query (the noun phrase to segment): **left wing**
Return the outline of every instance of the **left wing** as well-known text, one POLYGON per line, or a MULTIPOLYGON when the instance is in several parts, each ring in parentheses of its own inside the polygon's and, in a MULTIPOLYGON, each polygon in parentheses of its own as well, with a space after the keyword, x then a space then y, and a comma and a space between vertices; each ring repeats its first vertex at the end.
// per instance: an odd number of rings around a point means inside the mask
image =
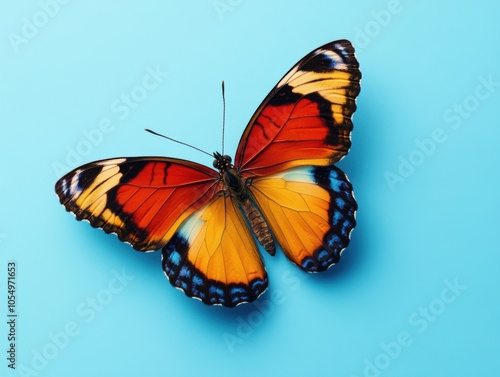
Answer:
POLYGON ((116 233, 120 240, 131 244, 136 250, 143 251, 159 250, 166 244, 180 225, 188 216, 211 200, 222 187, 216 171, 200 164, 184 160, 159 157, 138 157, 136 158, 119 158, 97 161, 81 166, 62 177, 55 185, 55 191, 66 210, 75 214, 77 220, 87 220, 93 227, 101 228, 107 233, 116 233))
POLYGON ((223 305, 229 307, 233 307, 241 303, 254 301, 267 289, 268 280, 264 265, 254 239, 234 199, 221 193, 219 196, 192 214, 180 227, 162 251, 162 260, 163 268, 171 284, 184 291, 187 296, 197 298, 209 305, 223 305))
POLYGON ((343 172, 333 165, 322 167, 303 166, 284 171, 269 177, 255 178, 249 187, 251 193, 274 236, 288 258, 302 269, 308 272, 317 272, 325 270, 338 261, 342 252, 349 244, 351 231, 356 226, 355 215, 357 207, 352 190, 352 186, 343 172))
POLYGON ((280 81, 264 100, 251 119, 242 136, 235 156, 235 165, 244 177, 265 176, 293 167, 310 165, 325 166, 339 161, 350 149, 350 134, 353 127, 351 117, 356 109, 355 100, 360 90, 361 73, 351 43, 346 40, 338 40, 327 44, 313 51, 297 63, 280 81))

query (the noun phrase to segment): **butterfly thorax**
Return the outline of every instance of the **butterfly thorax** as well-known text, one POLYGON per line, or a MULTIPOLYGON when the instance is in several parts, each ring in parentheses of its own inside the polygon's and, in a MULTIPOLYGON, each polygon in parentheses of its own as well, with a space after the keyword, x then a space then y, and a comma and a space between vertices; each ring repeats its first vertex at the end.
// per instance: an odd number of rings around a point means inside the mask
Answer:
POLYGON ((216 151, 214 154, 215 159, 213 164, 215 168, 219 169, 219 176, 224 185, 224 187, 230 194, 233 197, 239 202, 245 200, 248 196, 248 191, 245 184, 243 179, 237 171, 232 163, 231 157, 227 155, 222 155, 216 151))
POLYGON ((253 232, 262 246, 273 256, 276 248, 274 240, 271 235, 268 226, 261 213, 252 201, 245 181, 233 165, 231 157, 227 155, 222 155, 216 151, 214 154, 215 159, 213 164, 219 171, 220 180, 223 182, 226 193, 235 199, 238 204, 245 214, 252 228, 253 232))

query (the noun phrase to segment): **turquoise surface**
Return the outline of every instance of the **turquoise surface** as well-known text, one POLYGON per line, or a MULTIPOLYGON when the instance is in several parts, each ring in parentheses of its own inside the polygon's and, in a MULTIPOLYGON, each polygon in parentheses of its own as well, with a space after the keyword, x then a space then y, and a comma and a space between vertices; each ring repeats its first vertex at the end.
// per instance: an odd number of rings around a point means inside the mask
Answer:
POLYGON ((500 316, 499 288, 500 127, 500 3, 483 0, 468 2, 417 0, 337 1, 256 1, 234 0, 117 2, 43 0, 2 3, 0 15, 0 120, 1 124, 0 253, 0 376, 308 376, 499 376, 500 316), (354 186, 359 209, 351 244, 340 263, 325 273, 309 276, 299 271, 280 253, 274 258, 264 255, 271 287, 258 302, 231 309, 205 306, 171 287, 161 270, 160 252, 142 254, 98 230, 77 221, 60 206, 52 187, 62 174, 83 163, 109 157, 159 155, 185 158, 212 166, 212 158, 144 132, 145 126, 211 152, 220 149, 222 116, 220 86, 225 79, 227 100, 225 152, 233 154, 243 129, 262 99, 292 65, 316 47, 340 38, 350 39, 356 48, 363 76, 351 152, 339 165, 346 172, 354 186), (15 262, 16 316, 9 317, 8 262, 15 262), (11 367, 9 335, 14 335, 15 371, 11 367))

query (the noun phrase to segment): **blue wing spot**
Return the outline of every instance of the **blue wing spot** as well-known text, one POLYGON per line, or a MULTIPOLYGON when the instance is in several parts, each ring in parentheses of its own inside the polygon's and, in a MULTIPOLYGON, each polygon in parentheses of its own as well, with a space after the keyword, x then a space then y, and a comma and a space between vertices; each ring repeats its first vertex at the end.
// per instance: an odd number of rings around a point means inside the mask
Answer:
POLYGON ((337 211, 333 213, 332 219, 332 225, 336 226, 341 220, 342 220, 343 216, 340 212, 337 211))
POLYGON ((259 279, 255 279, 251 282, 250 286, 252 290, 265 290, 267 287, 267 277, 264 281, 259 279))
POLYGON ((301 264, 301 268, 306 271, 309 272, 316 272, 317 270, 317 263, 314 259, 310 257, 305 257, 307 258, 304 258, 301 264))
POLYGON ((318 253, 317 258, 320 262, 328 260, 328 259, 330 256, 330 254, 325 250, 320 250, 318 253))
POLYGON ((224 293, 224 292, 220 287, 212 286, 209 289, 210 294, 217 297, 222 297, 224 293))
POLYGON ((182 266, 182 267, 179 273, 179 276, 184 277, 189 277, 191 276, 191 272, 186 266, 182 266))
POLYGON ((203 278, 198 275, 195 275, 192 280, 193 285, 196 286, 202 286, 203 284, 203 278))
POLYGON ((337 206, 342 209, 343 208, 345 207, 346 203, 342 198, 337 198, 335 201, 337 206))
POLYGON ((180 260, 181 262, 181 257, 179 253, 175 251, 171 253, 169 257, 170 262, 176 266, 179 266, 180 260))
POLYGON ((342 182, 335 179, 334 178, 331 182, 331 186, 330 187, 333 191, 337 192, 341 190, 342 184, 342 182))

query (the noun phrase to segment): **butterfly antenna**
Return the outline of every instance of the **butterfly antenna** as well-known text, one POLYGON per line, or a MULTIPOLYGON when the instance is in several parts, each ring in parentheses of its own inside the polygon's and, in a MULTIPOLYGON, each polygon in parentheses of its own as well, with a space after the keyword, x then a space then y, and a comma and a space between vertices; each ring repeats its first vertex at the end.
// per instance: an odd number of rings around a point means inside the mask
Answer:
POLYGON ((224 80, 222 80, 222 94, 223 110, 222 129, 222 155, 224 155, 224 147, 225 141, 224 143, 225 127, 225 91, 224 80))
POLYGON ((212 157, 213 157, 213 155, 201 149, 189 144, 169 137, 156 132, 146 128, 145 131, 146 131, 157 136, 159 136, 174 142, 180 144, 187 146, 191 148, 199 151, 212 157))

